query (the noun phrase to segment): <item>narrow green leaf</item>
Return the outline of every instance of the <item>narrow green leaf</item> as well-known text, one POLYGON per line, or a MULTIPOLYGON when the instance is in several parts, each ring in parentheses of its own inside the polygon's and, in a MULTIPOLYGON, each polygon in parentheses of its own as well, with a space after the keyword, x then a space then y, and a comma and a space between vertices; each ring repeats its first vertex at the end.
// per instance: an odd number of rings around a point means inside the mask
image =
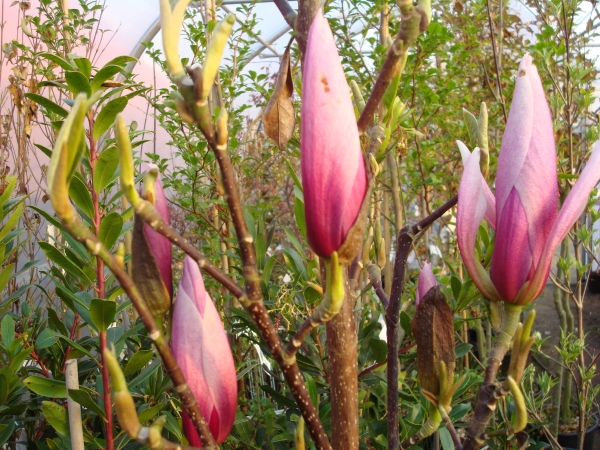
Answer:
POLYGON ((58 337, 55 331, 49 328, 46 328, 39 334, 35 342, 35 349, 40 350, 50 347, 56 343, 58 339, 58 337))
POLYGON ((13 434, 15 427, 15 419, 13 418, 14 419, 9 419, 5 425, 7 426, 0 432, 0 447, 4 445, 13 434))
POLYGON ((12 371, 12 372, 16 374, 20 369, 25 360, 26 360, 33 350, 34 348, 35 347, 31 346, 19 352, 15 357, 14 357, 10 363, 10 367, 12 371))
POLYGON ((4 226, 0 231, 0 241, 4 240, 4 239, 15 226, 21 217, 23 209, 23 203, 20 203, 10 217, 7 220, 4 226))
POLYGON ((0 207, 3 207, 4 205, 8 200, 12 194, 16 185, 17 180, 15 176, 10 176, 9 178, 9 182, 0 198, 0 207))
POLYGON ((85 408, 93 412, 105 420, 105 412, 103 408, 91 397, 90 393, 84 390, 68 389, 68 396, 85 408))
POLYGON ((67 71, 65 74, 65 78, 70 91, 75 96, 81 93, 86 93, 87 97, 91 96, 92 90, 89 82, 87 77, 83 74, 79 72, 71 71, 67 71))
POLYGON ((68 417, 67 410, 63 407, 53 402, 47 401, 43 401, 41 409, 42 409, 42 413, 46 420, 57 432, 65 437, 70 438, 70 431, 68 421, 68 417))
POLYGON ((100 299, 93 299, 90 306, 90 318, 99 331, 106 331, 110 325, 114 320, 116 312, 116 303, 112 301, 100 299))
POLYGON ((121 215, 117 212, 112 212, 105 217, 102 221, 99 231, 98 237, 105 245, 109 250, 114 246, 120 235, 123 225, 123 220, 121 215))
POLYGON ((33 144, 49 158, 53 157, 52 156, 52 150, 46 147, 36 143, 37 144, 33 144))
POLYGON ((85 76, 86 79, 89 79, 91 75, 92 65, 91 67, 91 62, 86 58, 82 57, 80 58, 74 58, 74 62, 77 67, 81 73, 85 76))
POLYGON ((164 403, 160 403, 160 404, 153 406, 155 407, 148 408, 144 410, 139 413, 139 420, 141 424, 143 424, 154 418, 164 407, 164 403))
POLYGON ((99 193, 111 183, 119 163, 118 147, 113 146, 102 151, 97 161, 94 174, 94 188, 97 193, 99 193))
POLYGON ((67 398, 66 389, 66 385, 64 381, 37 376, 29 376, 23 380, 23 384, 34 393, 41 396, 51 398, 67 398))
POLYGON ((128 100, 122 97, 120 97, 110 101, 105 105, 97 116, 93 131, 93 139, 98 140, 113 124, 116 118, 117 114, 121 113, 126 107, 128 100))
POLYGON ((113 59, 106 64, 105 67, 111 65, 119 66, 124 67, 130 62, 138 61, 137 60, 137 59, 131 56, 127 55, 121 55, 123 56, 118 56, 113 59))
POLYGON ((0 292, 2 292, 10 280, 14 264, 11 264, 7 266, 0 272, 0 292))
POLYGON ((6 315, 2 320, 0 324, 0 329, 2 336, 2 342, 4 346, 7 350, 10 349, 11 345, 14 341, 15 325, 14 321, 10 315, 6 315))
POLYGON ((66 60, 59 56, 53 53, 39 53, 38 56, 49 60, 56 64, 65 70, 69 71, 70 70, 74 70, 76 67, 72 64, 66 60))
POLYGON ((91 284, 91 280, 87 276, 84 271, 71 261, 56 248, 47 242, 39 241, 38 244, 46 255, 48 259, 52 261, 71 275, 79 279, 86 284, 91 284))
POLYGON ((106 65, 97 72, 92 80, 91 84, 92 92, 95 92, 102 88, 102 84, 106 81, 110 79, 123 70, 122 66, 116 65, 106 65))
POLYGON ((58 115, 64 118, 68 117, 68 111, 64 108, 51 100, 39 94, 27 93, 25 96, 50 112, 58 115))
POLYGON ((155 353, 151 350, 140 350, 133 355, 129 360, 124 370, 125 377, 126 376, 130 375, 140 370, 149 363, 155 353))
POLYGON ((69 195, 74 202, 87 216, 91 220, 94 216, 94 207, 91 195, 85 183, 78 176, 72 177, 71 183, 69 187, 69 195))

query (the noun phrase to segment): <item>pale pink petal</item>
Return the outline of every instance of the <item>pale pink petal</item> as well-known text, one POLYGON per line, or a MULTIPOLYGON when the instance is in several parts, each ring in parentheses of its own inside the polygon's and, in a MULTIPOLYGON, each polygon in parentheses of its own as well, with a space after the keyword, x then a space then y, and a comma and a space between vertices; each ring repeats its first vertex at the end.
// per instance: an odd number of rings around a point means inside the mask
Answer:
POLYGON ((434 287, 438 284, 434 274, 433 275, 432 267, 431 263, 427 262, 423 262, 421 268, 418 279, 417 286, 417 291, 416 304, 418 305, 423 297, 434 287))
POLYGON ((504 206, 511 192, 520 173, 529 149, 532 134, 534 118, 534 98, 528 71, 531 64, 531 57, 527 53, 522 60, 519 67, 513 98, 505 131, 503 136, 501 150, 499 155, 495 186, 497 219, 501 217, 504 206))
POLYGON ((466 268, 474 283, 485 297, 491 300, 500 300, 498 294, 487 273, 481 264, 476 254, 475 245, 478 229, 487 209, 487 204, 483 190, 483 178, 479 167, 480 153, 478 148, 472 154, 467 162, 461 179, 458 197, 457 220, 457 233, 458 243, 462 258, 466 268))
MULTIPOLYGON (((484 218, 490 227, 494 230, 496 229, 496 203, 494 195, 491 191, 486 181, 482 174, 482 179, 483 191, 487 204, 485 213, 484 218)), ((457 139, 456 143, 460 151, 463 164, 463 167, 466 167, 466 163, 469 158, 471 154, 466 145, 461 141, 457 139)))
POLYGON ((525 305, 536 299, 543 290, 549 275, 552 258, 556 249, 573 225, 582 214, 587 204, 590 192, 594 189, 600 178, 600 141, 595 143, 593 152, 577 182, 567 197, 554 223, 549 235, 532 279, 524 286, 516 300, 517 304, 525 305))
MULTIPOLYGON (((235 416, 237 401, 237 381, 234 363, 227 337, 219 315, 212 301, 206 292, 198 266, 193 259, 187 256, 184 262, 184 270, 173 312, 172 337, 172 346, 174 354, 191 390, 195 397, 202 413, 208 422, 212 433, 218 443, 224 441, 231 430, 235 416)), ((195 430, 190 425, 189 419, 184 416, 184 430, 190 441, 194 440, 193 445, 197 445, 195 430)))
MULTIPOLYGON (((165 237, 151 228, 147 223, 144 223, 143 230, 145 236, 150 250, 155 259, 165 285, 171 298, 173 294, 172 269, 172 251, 170 241, 165 237)), ((161 181, 160 176, 155 183, 155 207, 163 220, 170 225, 168 206, 161 181)), ((149 165, 149 169, 157 166, 149 165)))
POLYGON ((308 242, 315 253, 327 257, 342 245, 350 228, 355 223, 367 189, 367 180, 354 112, 348 86, 331 30, 322 12, 318 12, 309 31, 303 77, 301 120, 301 163, 308 242))
POLYGON ((516 297, 531 271, 533 261, 529 238, 529 226, 523 205, 517 191, 514 188, 505 204, 503 213, 498 224, 498 230, 503 230, 497 234, 491 263, 490 276, 499 294, 505 301, 512 302, 516 297))

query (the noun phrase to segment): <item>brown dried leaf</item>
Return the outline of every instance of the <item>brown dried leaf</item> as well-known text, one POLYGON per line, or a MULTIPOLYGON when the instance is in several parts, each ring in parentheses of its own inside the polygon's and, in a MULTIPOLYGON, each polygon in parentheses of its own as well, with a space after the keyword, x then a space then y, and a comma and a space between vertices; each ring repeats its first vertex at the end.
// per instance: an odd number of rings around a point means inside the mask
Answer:
POLYGON ((455 362, 453 314, 438 286, 434 287, 424 296, 417 307, 416 312, 411 324, 417 345, 417 361, 418 371, 421 388, 435 395, 439 394, 439 364, 442 360, 446 364, 447 372, 447 386, 452 385, 455 362))
POLYGON ((281 149, 291 138, 295 127, 295 114, 293 104, 291 98, 293 94, 293 83, 291 71, 290 54, 290 46, 289 44, 281 60, 279 72, 273 94, 266 107, 263 117, 266 135, 281 149))

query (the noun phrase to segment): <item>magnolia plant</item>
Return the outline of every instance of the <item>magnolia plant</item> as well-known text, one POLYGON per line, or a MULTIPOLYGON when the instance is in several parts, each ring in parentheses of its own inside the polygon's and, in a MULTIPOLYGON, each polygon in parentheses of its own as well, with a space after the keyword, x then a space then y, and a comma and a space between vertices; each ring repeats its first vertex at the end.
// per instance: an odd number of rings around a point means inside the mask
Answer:
MULTIPOLYGON (((304 426, 317 449, 358 449, 360 443, 357 374, 357 338, 354 310, 362 269, 361 258, 373 194, 371 185, 380 168, 375 157, 386 134, 381 134, 385 118, 391 122, 394 108, 385 109, 383 98, 391 91, 394 99, 411 44, 426 30, 431 19, 431 5, 424 0, 417 5, 400 0, 401 21, 397 35, 387 43, 388 53, 368 101, 362 100, 358 86, 352 86, 358 119, 333 35, 319 3, 300 3, 295 24, 302 62, 300 157, 307 243, 319 264, 320 285, 313 284, 323 297, 291 338, 284 341, 264 302, 254 240, 248 228, 229 151, 228 115, 224 103, 215 117, 209 103, 226 43, 235 23, 231 14, 216 25, 202 65, 183 66, 178 53, 179 35, 189 0, 160 0, 163 44, 168 70, 176 87, 171 104, 185 121, 198 128, 215 156, 242 263, 238 279, 220 270, 170 226, 167 204, 156 166, 148 169, 141 194, 137 191, 131 144, 123 117, 118 116, 115 129, 120 158, 122 192, 134 211, 131 277, 125 268, 123 255, 113 255, 80 218, 69 197, 69 186, 82 154, 83 120, 96 99, 79 93, 56 141, 47 178, 52 205, 67 230, 107 265, 133 303, 180 398, 183 431, 191 447, 215 448, 226 440, 236 418, 238 393, 234 360, 220 314, 205 287, 201 272, 217 281, 245 309, 288 386, 302 418, 296 429, 296 449, 304 449, 304 426), (327 434, 296 358, 310 332, 325 322, 331 409, 331 433, 327 434), (172 245, 184 252, 183 270, 174 299, 172 245)), ((478 449, 491 437, 515 435, 520 446, 526 443, 527 412, 519 384, 532 343, 532 312, 521 322, 522 307, 537 299, 546 281, 553 252, 585 208, 588 196, 600 177, 600 145, 594 152, 562 208, 557 214, 556 154, 551 117, 538 72, 527 54, 518 69, 516 86, 499 156, 494 195, 485 180, 489 167, 487 136, 472 153, 459 141, 464 167, 458 195, 414 225, 404 226, 397 238, 393 275, 386 294, 379 265, 364 267, 384 309, 387 332, 387 446, 392 449, 407 448, 437 431, 443 422, 457 449, 478 449), (466 270, 482 297, 490 301, 491 323, 498 332, 487 357, 485 375, 466 436, 459 435, 450 416, 454 394, 464 385, 465 377, 455 378, 456 361, 453 312, 429 263, 423 263, 418 280, 412 330, 416 343, 417 368, 421 391, 429 406, 426 419, 416 432, 401 441, 399 427, 399 321, 409 251, 430 225, 458 203, 456 236, 466 270), (515 415, 507 428, 491 431, 486 428, 499 400, 510 395, 515 405, 515 415), (480 256, 476 251, 477 234, 483 218, 495 232, 495 245, 480 256), (512 347, 509 375, 501 382, 496 379, 501 360, 512 347)), ((146 427, 142 426, 116 356, 106 349, 103 356, 112 378, 115 406, 120 425, 132 439, 149 448, 181 448, 161 435, 163 420, 146 427)), ((288 20, 293 12, 285 0, 275 2, 288 20)), ((481 109, 479 133, 487 133, 487 110, 481 109)))

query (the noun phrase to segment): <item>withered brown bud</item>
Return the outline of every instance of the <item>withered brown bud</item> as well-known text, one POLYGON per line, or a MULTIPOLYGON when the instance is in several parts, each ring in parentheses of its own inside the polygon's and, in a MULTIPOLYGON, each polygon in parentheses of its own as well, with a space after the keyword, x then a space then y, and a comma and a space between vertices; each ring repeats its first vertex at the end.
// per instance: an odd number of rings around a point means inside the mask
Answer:
POLYGON ((415 315, 411 323, 412 330, 417 344, 417 366, 421 388, 434 395, 439 394, 440 361, 444 362, 447 369, 447 386, 452 385, 455 362, 454 330, 453 323, 453 314, 438 286, 428 291, 418 304, 415 315))

